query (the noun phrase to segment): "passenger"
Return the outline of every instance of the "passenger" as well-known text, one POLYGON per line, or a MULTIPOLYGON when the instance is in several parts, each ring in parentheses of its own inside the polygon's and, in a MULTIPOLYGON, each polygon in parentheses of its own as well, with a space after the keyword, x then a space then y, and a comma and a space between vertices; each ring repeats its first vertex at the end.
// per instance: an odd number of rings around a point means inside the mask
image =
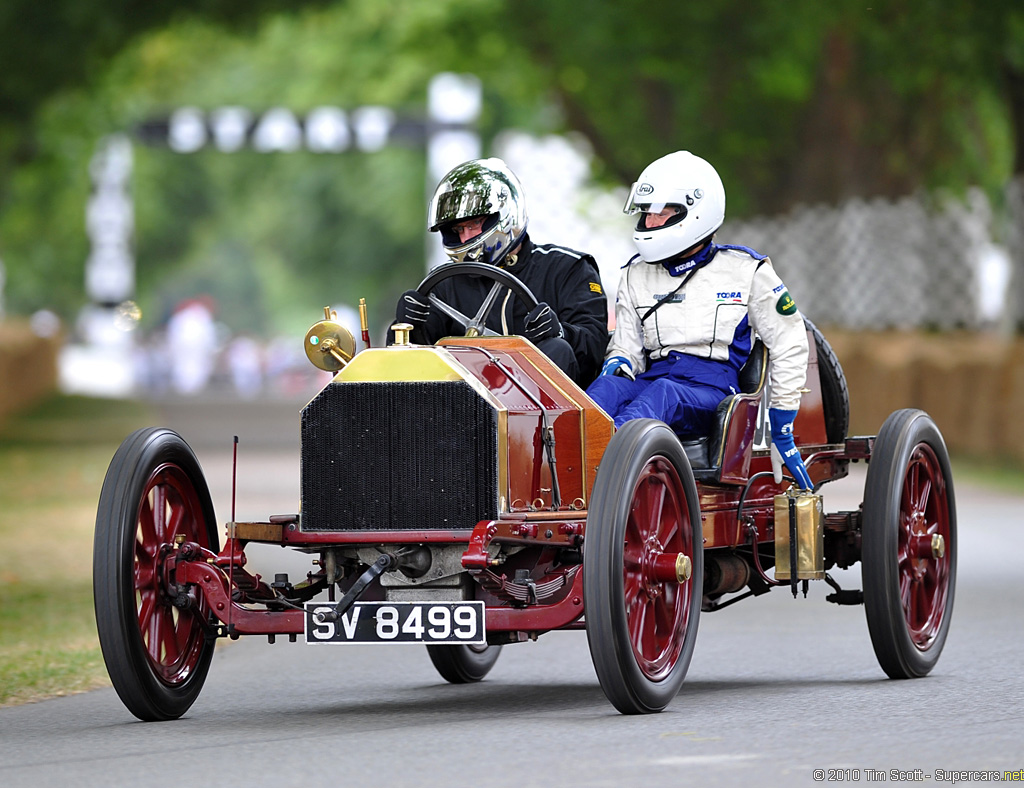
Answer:
MULTIPOLYGON (((500 158, 469 161, 455 168, 442 179, 429 203, 429 230, 440 233, 444 250, 451 262, 478 262, 497 266, 516 276, 534 295, 539 303, 531 309, 517 297, 500 299, 488 317, 487 326, 498 333, 524 335, 579 385, 586 387, 598 374, 608 340, 608 308, 595 259, 591 255, 555 245, 534 243, 528 235, 526 202, 518 178, 500 158)), ((465 334, 465 329, 415 290, 406 291, 399 299, 395 320, 413 325, 412 342, 430 345, 442 337, 465 334)), ((475 315, 494 283, 482 277, 463 276, 440 282, 434 292, 441 300, 468 316, 475 315)))
POLYGON ((725 191, 718 173, 706 160, 681 150, 650 163, 633 186, 623 212, 640 215, 633 236, 638 253, 624 266, 616 300, 616 324, 600 377, 587 389, 591 397, 613 418, 617 427, 634 418, 653 418, 665 422, 684 438, 710 434, 720 400, 738 391, 738 372, 750 355, 755 332, 769 349, 771 380, 769 414, 772 437, 784 463, 802 488, 812 486, 793 439, 793 426, 807 372, 808 344, 803 319, 768 257, 743 246, 717 245, 712 238, 725 219, 725 191))

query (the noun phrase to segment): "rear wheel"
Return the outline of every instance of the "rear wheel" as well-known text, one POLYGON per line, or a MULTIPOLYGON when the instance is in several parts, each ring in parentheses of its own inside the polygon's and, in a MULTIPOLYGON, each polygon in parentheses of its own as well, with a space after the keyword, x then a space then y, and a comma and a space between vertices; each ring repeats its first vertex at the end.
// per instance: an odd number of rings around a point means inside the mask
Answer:
POLYGON ((202 596, 188 604, 171 596, 166 558, 173 550, 176 535, 216 552, 218 541, 213 506, 198 460, 183 439, 171 430, 148 428, 135 432, 124 441, 111 462, 101 490, 97 514, 94 549, 94 601, 99 639, 108 673, 121 700, 134 715, 143 720, 166 720, 180 717, 193 704, 205 681, 215 646, 203 627, 212 616, 202 596))
POLYGON ((849 396, 847 382, 841 366, 831 346, 817 327, 804 316, 805 327, 812 333, 817 351, 817 358, 827 441, 832 444, 843 443, 848 431, 850 412, 849 396))
POLYGON ((472 646, 464 645, 427 645, 427 650, 432 663, 442 678, 451 683, 458 684, 471 683, 480 681, 490 672, 500 655, 501 645, 472 646))
POLYGON ((938 661, 947 636, 953 605, 958 544, 956 530, 955 502, 949 459, 942 436, 931 418, 921 410, 906 409, 894 412, 886 420, 876 440, 866 480, 862 532, 862 572, 866 616, 872 643, 880 666, 890 678, 912 678, 927 675, 938 661))
POLYGON ((613 435, 599 467, 587 521, 583 568, 585 616, 590 651, 601 686, 609 700, 623 714, 658 712, 664 709, 678 693, 686 674, 695 645, 703 581, 703 542, 696 486, 690 464, 678 439, 664 423, 643 418, 628 422, 613 435))

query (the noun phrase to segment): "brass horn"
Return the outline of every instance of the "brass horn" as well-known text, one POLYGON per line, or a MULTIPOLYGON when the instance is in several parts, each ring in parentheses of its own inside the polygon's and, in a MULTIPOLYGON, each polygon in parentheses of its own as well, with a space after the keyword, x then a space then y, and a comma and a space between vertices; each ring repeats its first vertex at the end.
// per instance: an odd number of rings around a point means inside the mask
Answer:
POLYGON ((304 342, 305 353, 313 365, 324 371, 335 372, 341 369, 351 360, 355 353, 355 340, 350 330, 337 322, 337 314, 328 307, 324 307, 325 318, 317 322, 308 330, 304 342))

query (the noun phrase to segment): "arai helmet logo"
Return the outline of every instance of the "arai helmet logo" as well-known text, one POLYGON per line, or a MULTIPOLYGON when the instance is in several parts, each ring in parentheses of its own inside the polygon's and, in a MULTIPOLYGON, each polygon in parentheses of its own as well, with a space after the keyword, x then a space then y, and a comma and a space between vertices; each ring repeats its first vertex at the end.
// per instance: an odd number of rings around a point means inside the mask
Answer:
POLYGON ((649 195, 654 191, 654 187, 648 183, 643 183, 638 186, 636 193, 639 196, 645 196, 649 195))

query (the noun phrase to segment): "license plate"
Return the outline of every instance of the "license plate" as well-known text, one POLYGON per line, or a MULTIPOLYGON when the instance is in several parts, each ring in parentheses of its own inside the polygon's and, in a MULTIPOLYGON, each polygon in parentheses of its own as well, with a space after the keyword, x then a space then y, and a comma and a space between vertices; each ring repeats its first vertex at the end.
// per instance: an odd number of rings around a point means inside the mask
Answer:
POLYGON ((483 601, 462 602, 356 602, 338 621, 317 623, 311 614, 334 609, 329 604, 306 602, 306 612, 305 637, 308 644, 381 643, 453 644, 486 645, 483 601))

